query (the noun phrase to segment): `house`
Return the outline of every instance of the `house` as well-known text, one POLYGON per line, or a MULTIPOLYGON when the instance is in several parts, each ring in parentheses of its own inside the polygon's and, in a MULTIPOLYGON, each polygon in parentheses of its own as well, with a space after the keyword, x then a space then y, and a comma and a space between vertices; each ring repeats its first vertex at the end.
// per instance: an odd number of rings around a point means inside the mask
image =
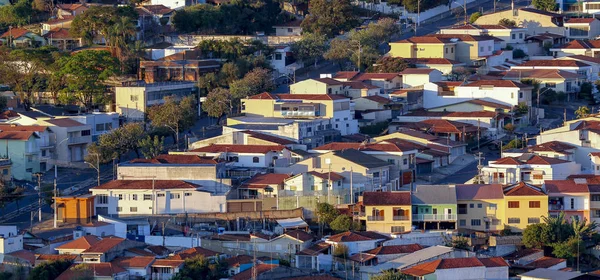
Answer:
POLYGON ((565 180, 569 175, 581 173, 581 165, 571 161, 528 153, 525 153, 517 157, 504 157, 494 161, 490 161, 487 166, 482 168, 483 180, 487 183, 514 184, 520 182, 525 182, 535 184, 541 184, 546 180, 565 180))
POLYGON ((291 156, 290 150, 284 146, 280 145, 249 145, 233 144, 229 145, 225 144, 214 144, 186 152, 186 154, 207 157, 216 157, 221 158, 229 162, 231 166, 240 167, 249 167, 262 169, 267 168, 274 167, 279 159, 283 159, 287 165, 290 162, 291 156))
POLYGON ((55 248, 59 255, 67 254, 70 255, 79 255, 86 250, 90 248, 101 240, 99 237, 92 235, 86 235, 69 242, 61 245, 55 248))
POLYGON ((319 78, 317 79, 309 79, 294 83, 290 85, 290 94, 329 94, 342 95, 344 91, 344 84, 341 82, 331 78, 319 78))
POLYGON ((594 39, 600 35, 600 20, 594 17, 589 18, 570 18, 564 22, 564 26, 566 30, 565 34, 569 40, 586 39, 594 39))
POLYGON ((390 90, 397 89, 402 87, 402 76, 398 73, 363 73, 351 71, 341 71, 336 73, 333 77, 333 79, 344 82, 363 82, 381 88, 385 92, 389 92, 390 90))
POLYGON ((300 192, 305 196, 308 195, 313 195, 316 193, 322 193, 326 195, 328 190, 332 188, 341 188, 344 181, 344 177, 336 172, 326 172, 310 171, 305 173, 301 173, 290 176, 284 180, 284 191, 290 195, 294 195, 300 192))
POLYGON ((432 277, 440 279, 509 279, 508 264, 501 257, 485 258, 478 258, 472 257, 470 258, 456 258, 440 259, 420 264, 401 270, 402 273, 421 279, 428 279, 432 277))
POLYGON ((591 185, 591 183, 588 187, 590 195, 590 221, 596 221, 597 223, 600 222, 600 186, 596 185, 591 185))
POLYGON ((272 53, 266 58, 270 65, 273 71, 271 73, 274 79, 278 79, 283 78, 287 82, 295 77, 296 69, 300 69, 305 66, 301 60, 296 60, 292 47, 289 45, 279 45, 274 48, 272 53))
MULTIPOLYGON (((428 119, 423 121, 411 122, 403 122, 395 121, 390 125, 396 126, 390 131, 397 131, 405 128, 427 132, 435 136, 442 138, 446 138, 453 141, 471 142, 475 141, 485 135, 488 135, 487 128, 466 123, 441 119, 428 119)), ((410 118, 410 116, 402 116, 401 119, 410 118)))
POLYGON ((541 34, 547 32, 558 34, 564 34, 564 29, 563 24, 564 20, 564 16, 560 14, 524 7, 526 8, 510 9, 480 16, 473 24, 480 25, 496 25, 502 19, 507 19, 515 21, 518 27, 526 28, 533 35, 541 34))
POLYGON ((596 58, 600 58, 600 40, 597 40, 573 40, 563 45, 551 48, 549 50, 553 55, 555 57, 561 57, 575 55, 582 55, 596 58))
POLYGON ((106 237, 102 239, 94 244, 89 248, 80 253, 83 263, 98 263, 107 262, 111 261, 118 256, 121 255, 123 250, 133 247, 135 247, 135 243, 126 239, 117 237, 110 237, 106 237))
POLYGON ((24 47, 22 48, 31 47, 38 47, 46 44, 46 40, 41 36, 29 30, 21 28, 9 28, 9 30, 4 33, 0 35, 0 45, 10 45, 13 47, 24 47))
POLYGON ((18 251, 23 250, 23 234, 19 234, 16 226, 5 225, 0 227, 0 254, 7 254, 18 251))
POLYGON ((385 241, 390 238, 377 232, 369 231, 349 231, 330 236, 324 241, 330 245, 334 251, 336 247, 341 246, 345 246, 347 249, 349 255, 351 256, 357 253, 373 249, 379 247, 385 241))
MULTIPOLYGON (((241 100, 242 106, 242 112, 248 118, 262 117, 263 118, 276 118, 309 119, 324 120, 328 121, 328 125, 321 127, 314 127, 306 128, 308 136, 319 134, 319 130, 330 129, 334 129, 339 131, 343 135, 358 133, 358 129, 357 120, 355 120, 353 110, 350 99, 342 95, 328 94, 272 94, 264 92, 241 100)), ((238 119, 228 118, 228 125, 234 125, 239 123, 238 119)), ((328 78, 328 83, 339 83, 340 92, 342 83, 328 78)), ((326 85, 320 81, 316 83, 326 85)), ((311 79, 305 82, 311 82, 311 79)))
POLYGON ((518 265, 523 266, 536 260, 544 257, 544 251, 540 249, 530 248, 522 249, 514 252, 503 257, 511 266, 518 265))
POLYGON ((60 50, 69 51, 82 46, 82 38, 77 38, 73 36, 69 33, 69 29, 63 28, 56 28, 46 31, 48 32, 42 36, 48 41, 48 45, 54 46, 60 50))
POLYGON ((512 149, 503 151, 503 155, 507 157, 519 157, 527 153, 532 153, 541 156, 569 161, 575 161, 574 155, 578 147, 570 144, 558 141, 551 141, 545 143, 527 147, 523 149, 512 149))
POLYGON ((416 68, 433 69, 440 71, 444 75, 448 75, 459 68, 466 66, 466 64, 458 61, 445 58, 407 58, 406 61, 410 63, 415 65, 416 68))
MULTIPOLYGON (((557 92, 573 93, 577 92, 581 83, 588 80, 587 79, 586 75, 557 69, 518 69, 510 70, 506 72, 502 79, 516 81, 514 82, 519 82, 525 79, 531 79, 539 81, 542 86, 546 88, 549 88, 557 92)), ((536 94, 536 92, 532 92, 532 94, 536 94)))
POLYGON ((379 263, 383 263, 415 252, 424 249, 424 247, 418 244, 405 244, 403 245, 385 245, 377 247, 373 249, 358 253, 352 256, 351 260, 358 262, 360 266, 369 265, 376 265, 379 263))
POLYGON ((564 212, 567 219, 571 219, 574 217, 578 220, 585 220, 590 221, 590 191, 586 179, 568 179, 566 180, 546 180, 543 185, 548 195, 548 207, 550 216, 557 216, 560 212, 564 212))
MULTIPOLYGON (((144 17, 147 15, 151 16, 155 23, 161 26, 172 25, 171 19, 175 12, 175 10, 165 6, 166 5, 159 4, 153 5, 155 4, 149 5, 145 5, 139 6, 135 8, 142 17, 144 17)), ((145 26, 138 26, 143 29, 145 26)))
POLYGON ((185 261, 183 260, 158 259, 157 259, 152 263, 151 268, 152 273, 151 275, 151 279, 170 279, 174 276, 184 267, 185 261))
MULTIPOLYGON (((35 140, 39 149, 39 169, 43 172, 48 170, 54 166, 54 162, 53 162, 55 150, 55 146, 52 142, 57 139, 53 133, 47 126, 33 125, 29 126, 12 124, 5 124, 7 125, 0 124, 0 131, 9 132, 33 132, 37 136, 35 140)), ((4 162, 4 169, 9 166, 7 162, 4 162)), ((12 169, 12 160, 10 166, 12 169)), ((10 175, 8 174, 3 174, 4 175, 10 175)))
POLYGON ((382 96, 376 95, 372 95, 374 96, 368 96, 358 97, 354 99, 353 100, 353 101, 355 105, 355 110, 359 111, 362 110, 382 110, 386 109, 387 105, 393 102, 388 98, 382 96))
POLYGON ((67 165, 73 162, 82 162, 87 154, 87 146, 92 143, 91 126, 68 118, 54 118, 56 119, 39 120, 38 123, 46 126, 54 133, 57 144, 55 150, 57 156, 55 162, 58 165, 67 165))
POLYGON ((111 263, 126 270, 131 277, 136 277, 139 279, 143 279, 147 280, 150 279, 151 273, 151 264, 155 261, 155 257, 147 256, 138 256, 134 257, 119 257, 111 261, 111 263))
POLYGON ((65 271, 56 278, 56 280, 69 280, 83 278, 87 279, 90 278, 96 280, 112 279, 117 280, 125 280, 129 279, 129 273, 124 269, 114 264, 110 263, 88 263, 84 264, 73 264, 65 271))
POLYGON ((150 84, 162 82, 179 81, 195 82, 204 74, 218 71, 221 66, 219 61, 211 59, 203 59, 199 50, 185 50, 153 61, 147 60, 140 61, 140 66, 138 72, 138 79, 150 84))
POLYGON ((289 21, 289 22, 273 26, 275 30, 275 35, 278 36, 300 36, 302 33, 302 27, 299 25, 303 22, 302 21, 297 19, 295 20, 289 21))
POLYGON ((176 253, 172 256, 168 257, 168 259, 175 260, 182 260, 191 259, 199 257, 201 257, 214 261, 218 260, 220 257, 220 253, 207 249, 200 247, 194 247, 187 249, 180 252, 176 253))
POLYGON ((96 215, 116 215, 120 214, 137 215, 162 214, 193 213, 214 212, 226 212, 225 196, 211 193, 210 191, 203 190, 202 186, 178 180, 149 180, 114 180, 90 189, 92 194, 96 196, 95 211, 96 215))
POLYGON ((399 233, 410 232, 412 227, 411 204, 411 196, 410 192, 364 192, 362 200, 365 210, 365 217, 360 217, 366 221, 366 231, 375 231, 385 233, 399 233))
POLYGON ((68 31, 75 16, 69 15, 64 15, 58 18, 52 19, 42 23, 41 33, 42 37, 49 33, 51 30, 55 30, 64 29, 68 31))
POLYGON ((502 185, 498 184, 493 184, 489 185, 455 185, 456 191, 458 222, 458 229, 464 231, 500 231, 504 229, 504 215, 505 209, 502 185))
POLYGON ((514 232, 522 232, 527 226, 527 225, 540 223, 541 217, 548 215, 548 196, 542 188, 522 182, 521 182, 503 188, 504 198, 503 206, 505 218, 502 222, 504 223, 505 229, 509 229, 514 232))
POLYGON ((61 18, 67 16, 75 16, 79 15, 83 13, 89 9, 89 7, 87 4, 75 3, 73 4, 59 4, 56 6, 57 10, 57 14, 59 18, 61 18))
POLYGON ((291 176, 287 174, 279 174, 269 173, 267 174, 258 174, 246 181, 238 187, 238 197, 245 199, 250 199, 266 197, 277 197, 280 191, 284 190, 284 182, 291 176))
POLYGON ((593 68, 587 61, 567 60, 553 59, 555 60, 531 60, 515 66, 511 66, 511 70, 526 69, 530 70, 535 69, 549 69, 562 70, 585 76, 585 79, 589 81, 594 81, 598 79, 598 77, 593 77, 592 75, 594 66, 593 68))
MULTIPOLYGON (((593 57, 582 55, 569 55, 571 56, 566 56, 558 58, 560 60, 573 60, 582 62, 587 64, 591 66, 592 73, 591 75, 592 77, 596 77, 600 75, 600 58, 593 57)), ((582 83, 586 80, 581 80, 582 83)))
POLYGON ((442 229, 457 229, 457 210, 456 189, 454 185, 416 185, 411 193, 412 215, 412 224, 415 228, 424 230, 433 229, 439 230, 442 229))
POLYGON ((93 195, 85 194, 86 195, 74 196, 69 196, 55 197, 55 202, 57 205, 57 221, 65 223, 88 223, 92 222, 92 217, 95 216, 95 208, 94 204, 95 198, 93 195))
MULTIPOLYGON (((556 270, 544 268, 539 268, 534 270, 524 273, 517 275, 523 280, 564 280, 577 279, 581 279, 582 274, 578 272, 556 270)), ((587 279, 586 277, 582 279, 587 279)))
POLYGON ((307 248, 304 249, 297 253, 295 257, 295 264, 297 268, 304 269, 310 269, 319 271, 323 270, 327 271, 331 269, 333 262, 331 251, 331 244, 323 241, 320 241, 307 248))
POLYGON ((422 86, 427 83, 432 82, 438 82, 442 80, 442 73, 438 70, 430 68, 408 68, 401 72, 400 73, 402 76, 403 83, 402 88, 411 88, 415 87, 422 86))
POLYGON ((359 81, 349 81, 343 82, 344 88, 344 95, 351 98, 351 99, 355 100, 362 97, 376 96, 382 93, 382 89, 377 86, 369 84, 365 82, 359 81))
MULTIPOLYGON (((257 279, 272 279, 272 277, 268 277, 264 275, 270 272, 279 268, 279 264, 258 264, 252 269, 244 271, 240 273, 229 278, 227 279, 232 280, 241 280, 250 279, 254 277, 253 275, 256 275, 257 279)), ((279 272, 282 273, 286 273, 284 272, 279 272)))
POLYGON ((466 101, 476 98, 507 105, 513 107, 522 103, 531 106, 532 91, 532 87, 518 82, 503 80, 479 80, 464 84, 457 82, 445 82, 429 83, 424 85, 423 100, 423 107, 427 109, 443 106, 466 101))
POLYGON ((528 52, 525 40, 527 33, 527 28, 519 27, 503 26, 496 23, 494 24, 488 24, 482 25, 468 24, 453 26, 452 27, 439 29, 441 34, 466 34, 479 36, 488 35, 495 37, 502 40, 501 45, 502 48, 506 48, 507 45, 517 49, 523 49, 527 54, 528 52))
POLYGON ((37 140, 39 137, 35 131, 30 130, 28 131, 0 131, 0 150, 6 152, 4 158, 9 158, 12 164, 11 167, 12 178, 19 180, 33 180, 33 174, 40 172, 41 165, 40 156, 41 152, 37 140))
POLYGON ((175 96, 182 97, 197 94, 198 90, 194 82, 185 82, 181 81, 175 82, 147 83, 143 81, 126 83, 122 86, 115 86, 115 92, 116 112, 123 116, 130 121, 140 121, 144 119, 149 107, 155 105, 159 105, 164 103, 164 97, 169 96, 175 96))
POLYGON ((249 269, 253 267, 254 265, 254 258, 248 255, 239 255, 237 256, 232 257, 222 260, 226 263, 229 276, 232 276, 249 269))

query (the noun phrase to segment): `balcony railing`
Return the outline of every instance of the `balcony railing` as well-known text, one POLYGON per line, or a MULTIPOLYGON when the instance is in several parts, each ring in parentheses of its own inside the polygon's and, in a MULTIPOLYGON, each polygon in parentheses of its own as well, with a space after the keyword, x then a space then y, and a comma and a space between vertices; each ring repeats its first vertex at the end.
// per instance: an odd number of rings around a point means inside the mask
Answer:
POLYGON ((384 216, 368 216, 367 219, 369 221, 382 221, 384 220, 384 216))
POLYGON ((393 220, 396 221, 406 221, 410 219, 410 217, 408 216, 393 216, 393 220))
POLYGON ((80 137, 70 137, 68 141, 70 145, 71 144, 80 144, 93 142, 90 140, 92 139, 91 136, 82 136, 80 137))
POLYGON ((560 210, 564 210, 564 206, 562 205, 549 205, 549 210, 553 210, 557 211, 560 210))
POLYGON ((282 116, 285 117, 312 117, 319 116, 319 112, 317 111, 295 111, 287 110, 284 110, 280 111, 282 116))
POLYGON ((412 216, 412 220, 415 221, 456 221, 458 215, 454 214, 413 214, 412 216))
POLYGON ((595 209, 593 208, 597 209, 600 209, 600 201, 590 201, 590 208, 595 209))

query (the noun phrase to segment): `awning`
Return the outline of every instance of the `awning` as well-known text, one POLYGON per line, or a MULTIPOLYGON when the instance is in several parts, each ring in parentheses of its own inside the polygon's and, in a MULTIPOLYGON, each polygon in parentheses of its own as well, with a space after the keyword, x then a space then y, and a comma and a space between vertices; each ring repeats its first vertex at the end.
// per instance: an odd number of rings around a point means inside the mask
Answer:
POLYGON ((308 224, 301 218, 291 218, 287 219, 277 220, 278 224, 285 229, 289 229, 304 228, 308 227, 308 224))

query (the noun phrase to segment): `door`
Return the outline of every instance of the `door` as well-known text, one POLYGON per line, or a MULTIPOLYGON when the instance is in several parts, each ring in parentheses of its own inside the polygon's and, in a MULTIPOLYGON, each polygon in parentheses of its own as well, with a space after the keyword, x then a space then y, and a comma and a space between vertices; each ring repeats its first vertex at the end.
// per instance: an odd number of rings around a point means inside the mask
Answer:
POLYGON ((445 220, 451 220, 452 210, 451 208, 445 208, 444 212, 445 216, 445 220))

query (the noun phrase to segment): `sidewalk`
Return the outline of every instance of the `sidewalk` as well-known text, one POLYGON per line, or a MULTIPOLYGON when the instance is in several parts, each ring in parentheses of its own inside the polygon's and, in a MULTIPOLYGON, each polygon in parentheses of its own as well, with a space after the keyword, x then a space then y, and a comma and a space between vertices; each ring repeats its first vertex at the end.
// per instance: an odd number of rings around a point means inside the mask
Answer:
POLYGON ((447 166, 442 167, 434 169, 432 173, 418 176, 416 182, 418 184, 429 184, 440 181, 449 176, 455 174, 467 166, 473 163, 477 160, 474 155, 470 154, 465 154, 455 159, 453 163, 447 166))

